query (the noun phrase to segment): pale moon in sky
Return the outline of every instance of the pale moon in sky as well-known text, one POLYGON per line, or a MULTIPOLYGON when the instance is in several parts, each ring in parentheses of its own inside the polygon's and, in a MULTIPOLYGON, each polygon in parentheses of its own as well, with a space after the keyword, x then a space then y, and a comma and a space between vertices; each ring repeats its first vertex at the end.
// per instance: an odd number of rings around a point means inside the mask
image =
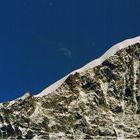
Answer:
POLYGON ((61 53, 62 54, 66 57, 71 59, 72 57, 72 53, 70 49, 66 48, 60 48, 59 50, 61 53))

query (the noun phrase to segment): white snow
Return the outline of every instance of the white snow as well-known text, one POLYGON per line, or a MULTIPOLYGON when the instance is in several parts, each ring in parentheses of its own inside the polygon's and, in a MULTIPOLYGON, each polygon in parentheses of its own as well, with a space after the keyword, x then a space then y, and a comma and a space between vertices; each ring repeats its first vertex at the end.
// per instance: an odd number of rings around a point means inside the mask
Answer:
POLYGON ((67 78, 70 74, 74 74, 76 72, 82 72, 90 68, 91 68, 95 67, 99 65, 108 58, 113 55, 118 51, 131 45, 138 43, 140 43, 140 36, 130 39, 128 39, 124 41, 113 46, 99 58, 92 61, 83 67, 79 69, 72 72, 60 80, 50 86, 44 90, 40 93, 34 96, 37 97, 41 97, 45 95, 47 95, 52 92, 56 90, 56 89, 62 85, 62 84, 67 78))
POLYGON ((36 134, 33 138, 33 140, 39 140, 41 138, 37 135, 36 134))
POLYGON ((40 118, 41 114, 43 114, 42 110, 43 112, 41 105, 41 103, 39 101, 36 105, 36 107, 34 112, 30 117, 29 116, 30 120, 35 120, 37 124, 38 123, 42 123, 43 120, 41 116, 40 118))
POLYGON ((0 109, 4 107, 3 106, 1 102, 0 105, 0 109))
POLYGON ((108 83, 106 82, 105 84, 104 82, 100 80, 101 88, 101 89, 105 89, 103 91, 105 96, 107 93, 108 87, 108 83))
POLYGON ((21 97, 16 100, 20 99, 24 100, 29 97, 30 97, 30 93, 25 93, 24 96, 21 97))
POLYGON ((82 98, 80 99, 86 103, 87 101, 87 97, 86 99, 87 95, 85 92, 81 91, 80 94, 82 98))
POLYGON ((10 105, 11 106, 17 101, 21 99, 22 100, 24 100, 30 96, 30 92, 29 94, 28 92, 23 95, 23 96, 11 101, 9 101, 9 103, 7 107, 7 109, 10 105))
POLYGON ((16 101, 17 100, 14 100, 10 101, 7 107, 8 109, 8 107, 13 105, 16 101))

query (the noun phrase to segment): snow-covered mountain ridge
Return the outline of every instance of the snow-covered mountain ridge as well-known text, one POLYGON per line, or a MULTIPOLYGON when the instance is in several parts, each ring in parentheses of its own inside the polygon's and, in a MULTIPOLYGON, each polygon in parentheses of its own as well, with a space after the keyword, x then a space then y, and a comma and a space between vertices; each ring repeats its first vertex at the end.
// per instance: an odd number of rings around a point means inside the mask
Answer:
POLYGON ((28 92, 22 97, 10 102, 0 103, 0 138, 3 139, 70 139, 126 139, 136 139, 140 138, 140 36, 132 39, 126 40, 112 47, 104 55, 88 64, 82 68, 74 71, 51 86, 47 88, 39 94, 34 96, 28 92))
POLYGON ((95 67, 99 65, 104 61, 110 57, 111 56, 115 54, 116 52, 129 46, 137 43, 140 43, 140 36, 130 39, 125 40, 113 46, 99 58, 92 61, 86 65, 79 69, 75 70, 69 74, 67 75, 63 78, 58 81, 47 88, 41 92, 42 93, 36 95, 36 97, 45 95, 50 93, 56 90, 58 87, 62 85, 62 83, 66 80, 68 76, 77 72, 81 72, 86 70, 87 69, 95 67))

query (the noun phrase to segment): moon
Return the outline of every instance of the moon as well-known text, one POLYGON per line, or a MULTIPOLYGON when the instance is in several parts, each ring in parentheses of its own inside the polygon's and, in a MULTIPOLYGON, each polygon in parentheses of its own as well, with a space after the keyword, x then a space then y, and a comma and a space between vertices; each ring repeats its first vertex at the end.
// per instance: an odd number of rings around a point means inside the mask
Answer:
POLYGON ((66 57, 70 59, 72 58, 72 53, 70 49, 66 48, 60 48, 59 50, 61 53, 62 54, 66 57))

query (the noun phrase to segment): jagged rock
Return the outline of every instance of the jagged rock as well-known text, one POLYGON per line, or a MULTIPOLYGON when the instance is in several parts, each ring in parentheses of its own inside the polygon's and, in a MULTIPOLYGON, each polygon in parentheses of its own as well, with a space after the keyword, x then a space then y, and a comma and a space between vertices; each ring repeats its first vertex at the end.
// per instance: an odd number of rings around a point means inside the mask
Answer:
POLYGON ((110 51, 105 54, 107 54, 87 65, 81 69, 73 72, 61 80, 45 90, 40 95, 34 96, 27 92, 24 96, 13 101, 0 104, 0 138, 3 139, 69 139, 103 139, 132 138, 130 139, 140 138, 140 43, 140 37, 126 41, 116 46, 110 51))

